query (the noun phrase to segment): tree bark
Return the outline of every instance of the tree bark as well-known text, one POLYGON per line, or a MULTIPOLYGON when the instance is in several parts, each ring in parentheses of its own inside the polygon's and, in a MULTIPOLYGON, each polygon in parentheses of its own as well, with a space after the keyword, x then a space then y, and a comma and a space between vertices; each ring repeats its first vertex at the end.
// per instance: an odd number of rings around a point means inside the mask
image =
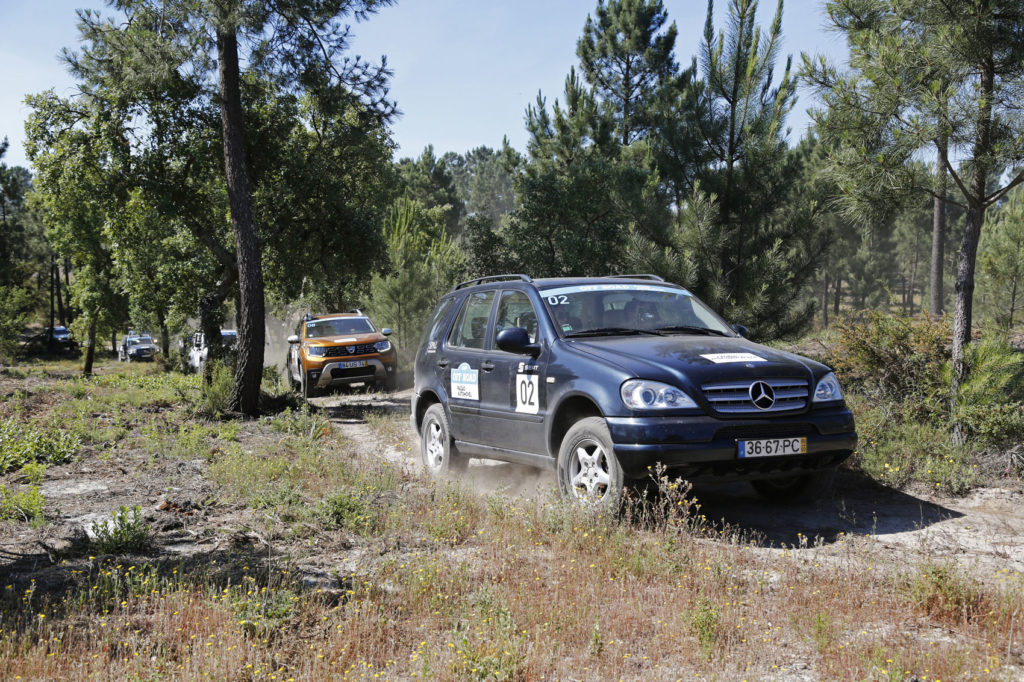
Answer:
POLYGON ((221 331, 218 310, 224 298, 221 293, 214 291, 206 294, 201 298, 199 307, 200 323, 200 329, 203 334, 207 348, 207 355, 202 368, 203 378, 203 383, 208 386, 212 384, 212 378, 213 368, 218 360, 223 357, 223 349, 221 341, 221 331))
POLYGON ((937 142, 938 151, 936 196, 933 203, 933 222, 930 279, 930 298, 929 313, 934 318, 940 317, 943 313, 943 271, 944 245, 946 222, 946 204, 945 200, 948 182, 946 165, 947 145, 947 138, 943 135, 937 142))
POLYGON ((67 321, 61 288, 60 265, 55 261, 53 262, 54 272, 54 278, 58 318, 62 326, 67 326, 67 321))
MULTIPOLYGON (((951 406, 955 407, 960 389, 970 370, 965 361, 965 350, 971 339, 972 312, 977 250, 985 216, 985 198, 989 167, 983 160, 991 154, 992 140, 992 99, 994 91, 994 60, 990 58, 982 65, 979 92, 980 107, 976 135, 972 154, 975 165, 967 199, 966 226, 960 250, 955 288, 955 306, 953 322, 951 398, 951 406)), ((961 442, 963 435, 960 424, 955 421, 953 427, 954 439, 961 442)))
POLYGON ((93 372, 93 366, 96 343, 96 328, 97 330, 96 318, 98 315, 98 311, 94 311, 89 324, 87 335, 85 355, 83 370, 83 376, 91 376, 93 372))
POLYGON ((822 311, 822 328, 827 329, 829 322, 829 278, 827 269, 828 265, 826 264, 826 268, 823 277, 822 302, 821 313, 822 311))
POLYGON ((230 408, 245 415, 257 415, 262 375, 265 334, 264 305, 264 288, 261 259, 261 251, 255 227, 245 158, 243 113, 240 96, 238 50, 236 27, 225 21, 217 30, 220 103, 227 188, 238 263, 238 278, 240 306, 236 368, 230 408))

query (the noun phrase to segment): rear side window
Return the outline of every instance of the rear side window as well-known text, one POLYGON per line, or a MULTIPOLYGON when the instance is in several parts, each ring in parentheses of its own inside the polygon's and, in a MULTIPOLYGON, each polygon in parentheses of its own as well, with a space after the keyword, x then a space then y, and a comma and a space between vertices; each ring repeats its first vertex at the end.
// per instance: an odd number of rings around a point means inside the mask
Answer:
POLYGON ((441 301, 425 328, 419 345, 422 347, 429 342, 435 343, 430 349, 436 348, 437 340, 442 332, 442 327, 444 323, 448 318, 448 313, 454 301, 453 297, 441 301))
POLYGON ((459 347, 483 349, 485 345, 487 325, 494 297, 494 291, 473 293, 466 299, 458 318, 449 338, 449 345, 459 347))

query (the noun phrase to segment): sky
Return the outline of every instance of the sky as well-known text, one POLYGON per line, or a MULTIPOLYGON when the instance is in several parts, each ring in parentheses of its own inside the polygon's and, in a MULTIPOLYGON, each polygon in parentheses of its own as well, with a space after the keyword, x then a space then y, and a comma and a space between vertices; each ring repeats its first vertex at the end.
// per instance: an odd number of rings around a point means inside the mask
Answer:
MULTIPOLYGON (((449 151, 462 153, 481 145, 498 148, 506 135, 513 146, 523 151, 527 139, 523 112, 542 92, 549 105, 563 96, 565 78, 571 66, 579 66, 574 49, 588 14, 594 11, 596 0, 400 0, 366 22, 354 24, 351 53, 376 62, 385 54, 392 70, 391 95, 403 113, 392 125, 393 138, 399 146, 396 157, 418 156, 427 144, 433 144, 437 156, 449 151)), ((23 147, 26 95, 52 88, 61 96, 74 93, 74 82, 59 59, 60 49, 77 47, 76 8, 106 9, 101 0, 0 0, 0 138, 9 137, 10 148, 2 161, 8 165, 28 166, 23 147)), ((846 56, 843 38, 825 29, 824 0, 786 0, 783 15, 783 55, 792 54, 797 67, 802 52, 825 55, 834 62, 846 56)), ((686 66, 698 53, 708 7, 703 0, 663 0, 670 21, 677 23, 676 60, 686 66)), ((811 93, 801 88, 796 106, 788 121, 793 143, 803 135, 809 122, 805 109, 815 104, 811 93)), ((776 7, 773 1, 762 0, 757 20, 766 31, 776 7)), ((724 27, 727 0, 715 3, 715 31, 724 27)))

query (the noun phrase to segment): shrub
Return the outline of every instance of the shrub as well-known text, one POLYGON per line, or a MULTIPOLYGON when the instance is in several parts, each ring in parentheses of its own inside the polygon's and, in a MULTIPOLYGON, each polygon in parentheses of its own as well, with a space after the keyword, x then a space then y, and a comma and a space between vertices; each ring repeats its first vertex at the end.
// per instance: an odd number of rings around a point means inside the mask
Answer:
POLYGON ((231 368, 220 362, 214 362, 211 367, 212 379, 210 384, 201 383, 198 409, 200 413, 212 418, 222 417, 228 410, 230 402, 233 384, 233 379, 231 368))
POLYGON ((0 520, 11 520, 38 521, 42 520, 45 501, 38 486, 29 486, 21 492, 11 492, 4 486, 0 484, 0 520))
POLYGON ((920 571, 909 580, 909 595, 914 605, 927 614, 941 621, 957 624, 966 622, 983 611, 986 606, 984 593, 980 586, 952 565, 928 563, 921 567, 920 571))
MULTIPOLYGON (((969 438, 980 446, 1016 443, 1024 439, 1024 355, 1013 347, 1004 333, 984 334, 981 339, 966 348, 965 357, 969 370, 967 378, 960 387, 954 417, 969 438)), ((944 372, 944 379, 949 380, 952 370, 948 363, 944 372)))
POLYGON ((381 527, 381 517, 370 500, 364 496, 350 490, 342 490, 322 500, 318 509, 318 516, 327 528, 346 530, 361 535, 366 535, 376 532, 381 527))
POLYGON ((76 434, 63 432, 53 429, 43 431, 35 429, 12 418, 0 421, 0 473, 6 473, 30 463, 57 464, 67 462, 78 453, 82 443, 76 434))
POLYGON ((98 554, 122 554, 136 552, 143 552, 149 549, 151 545, 150 527, 142 519, 140 506, 135 506, 130 509, 123 505, 114 512, 110 522, 106 521, 94 523, 92 529, 94 536, 92 544, 98 554))
POLYGON ((862 320, 848 319, 841 322, 834 357, 829 359, 845 383, 886 399, 901 400, 912 397, 934 400, 948 385, 943 376, 943 369, 950 356, 948 346, 950 331, 946 321, 915 320, 903 317, 895 317, 876 312, 868 312, 862 320))

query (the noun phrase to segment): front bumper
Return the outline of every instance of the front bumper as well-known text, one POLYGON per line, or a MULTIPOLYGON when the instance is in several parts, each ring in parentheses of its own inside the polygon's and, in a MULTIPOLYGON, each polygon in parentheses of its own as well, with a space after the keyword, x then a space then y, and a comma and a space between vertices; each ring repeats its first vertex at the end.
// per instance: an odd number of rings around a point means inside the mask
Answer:
POLYGON ((345 362, 354 362, 350 360, 326 362, 318 367, 307 369, 307 377, 314 387, 319 389, 365 382, 382 382, 389 377, 393 379, 396 375, 397 369, 396 363, 385 363, 381 359, 373 358, 358 361, 367 363, 362 367, 342 367, 345 362))
POLYGON ((693 480, 737 480, 786 476, 835 467, 850 456, 856 447, 857 439, 852 413, 844 407, 811 410, 803 414, 785 418, 729 420, 706 416, 678 417, 608 417, 607 422, 617 458, 626 476, 635 479, 648 477, 657 465, 664 466, 668 475, 693 480), (780 438, 804 436, 807 440, 807 454, 767 457, 739 458, 738 440, 780 438))

